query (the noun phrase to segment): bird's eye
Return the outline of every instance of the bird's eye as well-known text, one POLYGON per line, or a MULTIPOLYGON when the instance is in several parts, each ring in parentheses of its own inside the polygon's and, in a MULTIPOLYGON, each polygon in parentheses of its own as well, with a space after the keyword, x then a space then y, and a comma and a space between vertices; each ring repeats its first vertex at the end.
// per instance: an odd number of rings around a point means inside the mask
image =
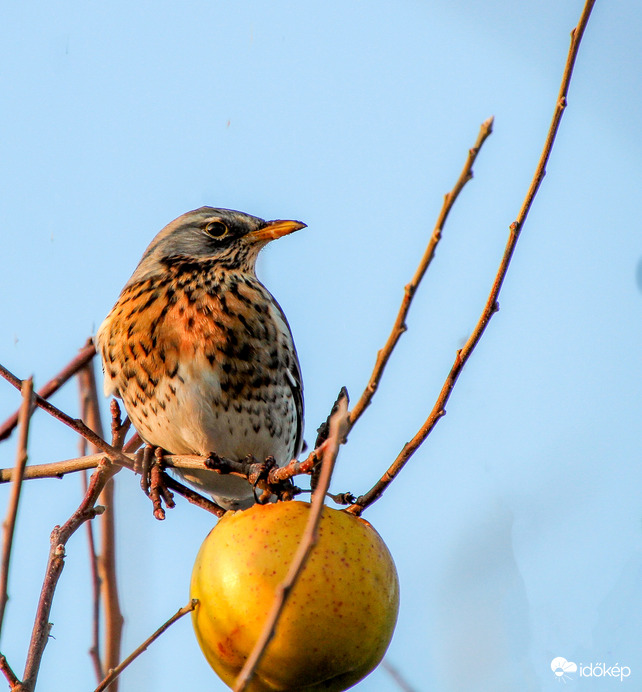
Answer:
POLYGON ((223 238, 228 232, 228 228, 223 222, 219 221, 210 221, 205 227, 205 231, 210 237, 218 239, 223 238))

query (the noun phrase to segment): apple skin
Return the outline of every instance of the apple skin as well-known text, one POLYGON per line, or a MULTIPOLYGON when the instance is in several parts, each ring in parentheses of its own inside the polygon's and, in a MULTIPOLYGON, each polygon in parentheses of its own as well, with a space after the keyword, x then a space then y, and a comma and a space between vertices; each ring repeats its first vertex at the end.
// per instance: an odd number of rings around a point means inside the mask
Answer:
MULTIPOLYGON (((319 539, 286 603, 275 633, 248 689, 253 692, 276 691, 340 692, 354 685, 379 664, 390 642, 396 622, 399 602, 399 584, 394 562, 383 540, 367 521, 344 512, 324 507, 319 530, 319 539)), ((197 638, 207 660, 222 680, 231 687, 259 636, 274 599, 275 591, 286 575, 309 516, 310 503, 291 501, 253 506, 247 510, 227 513, 212 530, 202 545, 195 562, 191 584, 191 597, 200 601, 191 618, 197 638)))

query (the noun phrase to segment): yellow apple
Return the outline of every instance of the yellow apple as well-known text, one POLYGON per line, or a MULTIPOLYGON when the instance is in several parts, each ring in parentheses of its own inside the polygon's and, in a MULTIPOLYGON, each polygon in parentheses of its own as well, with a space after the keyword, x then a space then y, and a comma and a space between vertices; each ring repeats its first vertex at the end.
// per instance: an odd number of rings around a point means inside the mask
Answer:
MULTIPOLYGON (((274 691, 340 692, 354 685, 377 666, 389 645, 397 618, 399 598, 398 578, 392 557, 382 539, 367 521, 324 506, 320 527, 319 540, 288 599, 275 633, 248 689, 253 692, 274 691)), ((291 501, 265 505, 256 505, 244 511, 228 512, 207 536, 196 558, 191 581, 191 597, 200 601, 192 615, 197 639, 209 663, 226 684, 232 686, 259 636, 273 601, 276 588, 284 579, 308 519, 310 508, 309 503, 291 501)))

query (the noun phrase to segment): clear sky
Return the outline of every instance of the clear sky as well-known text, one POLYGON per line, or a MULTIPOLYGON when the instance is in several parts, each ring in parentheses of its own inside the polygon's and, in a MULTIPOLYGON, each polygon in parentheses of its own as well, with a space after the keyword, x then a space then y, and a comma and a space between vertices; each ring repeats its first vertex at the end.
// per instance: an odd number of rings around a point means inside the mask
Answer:
MULTIPOLYGON (((177 215, 205 204, 239 209, 264 218, 300 218, 309 228, 272 245, 261 259, 258 273, 281 302, 294 332, 304 375, 309 443, 342 384, 356 401, 395 317, 404 286, 414 271, 446 192, 452 187, 483 120, 494 114, 496 126, 454 211, 377 396, 342 451, 332 488, 358 494, 368 489, 426 418, 455 356, 480 314, 508 235, 533 173, 552 114, 568 46, 583 4, 577 0, 541 0, 535 3, 428 0, 316 2, 34 2, 5 4, 0 14, 0 207, 3 251, 0 255, 0 363, 41 385, 67 362, 101 323, 153 235, 177 215)), ((397 563, 402 593, 399 623, 387 657, 419 692, 505 692, 559 689, 549 663, 558 655, 577 663, 629 666, 634 677, 642 676, 642 478, 640 445, 642 313, 642 235, 639 224, 642 12, 634 0, 598 0, 580 50, 567 109, 544 182, 522 235, 494 318, 456 387, 443 420, 385 497, 365 514, 386 540, 397 563)), ((127 654, 186 601, 193 557, 212 523, 208 515, 180 501, 164 523, 157 522, 133 475, 118 474, 118 554, 127 654)), ((25 484, 2 650, 21 672, 44 568, 50 529, 67 518, 80 501, 80 480, 73 477, 25 484)), ((46 651, 38 689, 46 692, 94 689, 90 657, 90 585, 84 532, 68 544, 68 558, 52 610, 53 634, 46 651)), ((134 664, 121 679, 123 690, 224 689, 205 662, 185 618, 134 664)), ((34 417, 29 461, 39 463, 74 457, 78 451, 75 435, 40 412, 34 417)), ((620 683, 581 676, 577 672, 565 690, 611 689, 620 683)), ((396 689, 386 672, 380 669, 356 688, 364 692, 396 689)), ((4 419, 20 402, 15 390, 0 381, 0 416, 4 419)), ((73 382, 53 400, 74 416, 78 409, 73 382)), ((0 446, 1 466, 14 464, 15 440, 0 446)), ((0 513, 4 516, 7 488, 0 488, 0 513)))

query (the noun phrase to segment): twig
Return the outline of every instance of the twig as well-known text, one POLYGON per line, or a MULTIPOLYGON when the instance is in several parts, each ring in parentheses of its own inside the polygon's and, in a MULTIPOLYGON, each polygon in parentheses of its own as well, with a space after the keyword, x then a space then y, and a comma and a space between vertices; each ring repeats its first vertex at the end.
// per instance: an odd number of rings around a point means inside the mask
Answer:
POLYGON ((379 384, 382 375, 388 361, 400 337, 406 330, 406 319, 415 293, 423 277, 433 258, 449 213, 464 186, 473 176, 472 167, 483 144, 492 132, 494 118, 490 117, 482 123, 477 139, 473 147, 469 150, 466 162, 460 175, 451 191, 444 196, 443 204, 431 236, 428 245, 410 282, 405 286, 403 299, 391 332, 383 348, 378 352, 374 368, 367 386, 359 399, 350 412, 350 428, 352 428, 370 404, 379 384))
MULTIPOLYGON (((82 436, 99 449, 115 463, 119 465, 132 469, 133 465, 132 461, 124 454, 120 451, 116 449, 91 430, 80 420, 74 419, 41 397, 37 395, 35 397, 35 404, 57 419, 62 422, 82 436)), ((21 390, 22 381, 3 366, 0 364, 0 375, 16 388, 21 390)))
MULTIPOLYGON (((98 558, 92 522, 85 522, 89 552, 90 571, 92 586, 92 642, 89 652, 90 657, 94 666, 97 681, 103 680, 104 674, 101 658, 100 633, 101 607, 101 581, 98 566, 98 558)), ((83 385, 82 378, 78 377, 81 408, 81 418, 87 419, 88 396, 83 385)), ((87 470, 83 470, 82 474, 83 496, 88 492, 88 477, 87 470)), ((79 440, 79 449, 81 456, 85 456, 87 452, 87 442, 82 436, 79 440)))
POLYGON ((0 564, 0 633, 2 629, 5 610, 8 599, 8 584, 9 570, 13 540, 24 471, 27 461, 27 447, 29 431, 29 423, 33 407, 33 378, 28 378, 22 384, 22 403, 19 413, 19 424, 20 433, 18 441, 15 466, 13 470, 13 481, 6 518, 3 524, 3 539, 2 560, 0 564))
POLYGON ((69 539, 84 522, 91 519, 102 511, 101 507, 94 506, 105 484, 120 468, 105 459, 91 477, 88 491, 78 508, 62 527, 58 526, 54 527, 50 539, 50 549, 47 567, 38 605, 24 672, 21 692, 32 692, 35 686, 42 658, 52 626, 49 619, 54 592, 64 566, 65 546, 69 539))
MULTIPOLYGON (((345 399, 345 406, 349 405, 349 397, 346 386, 342 386, 336 399, 327 418, 317 429, 317 437, 315 441, 315 451, 319 449, 328 438, 330 427, 330 422, 334 413, 336 412, 341 402, 345 399)), ((321 472, 321 465, 317 463, 312 468, 310 483, 311 491, 314 492, 318 482, 319 476, 321 472)), ((319 455, 318 459, 322 458, 319 455)))
MULTIPOLYGON (((95 542, 92 522, 86 522, 88 546, 89 550, 90 572, 92 584, 92 643, 89 650, 89 654, 93 664, 97 680, 101 680, 104 676, 100 654, 100 627, 101 605, 100 601, 101 587, 101 582, 98 569, 98 560, 95 542)), ((88 492, 88 475, 85 469, 82 475, 83 492, 83 496, 88 492)), ((81 438, 81 447, 86 446, 86 441, 81 438)))
MULTIPOLYGON (((75 358, 53 378, 48 382, 37 392, 40 397, 46 399, 53 395, 58 389, 87 363, 93 358, 96 353, 95 347, 90 338, 87 344, 83 347, 75 358)), ((17 411, 0 426, 0 441, 7 439, 18 423, 18 418, 19 412, 17 411)))
MULTIPOLYGON (((24 480, 31 480, 49 478, 61 478, 67 474, 89 469, 96 468, 101 459, 105 457, 104 452, 61 461, 37 465, 28 465, 25 470, 24 480)), ((269 472, 267 481, 274 482, 286 480, 297 475, 309 473, 312 467, 322 456, 323 446, 312 451, 304 461, 293 460, 283 467, 276 467, 269 472)), ((207 457, 195 455, 163 455, 163 463, 169 468, 192 469, 204 469, 207 457)), ((0 469, 0 484, 10 482, 12 477, 13 468, 0 469)), ((134 471, 135 455, 128 451, 129 443, 124 448, 123 453, 129 463, 128 468, 134 471)), ((245 477, 244 473, 236 472, 230 474, 245 477)))
POLYGON ((307 524, 285 578, 276 591, 275 598, 261 634, 244 666, 236 680, 233 688, 234 692, 242 692, 246 690, 256 670, 269 643, 274 635, 279 618, 289 595, 297 581, 318 538, 318 529, 324 504, 325 495, 328 489, 334 465, 340 446, 343 442, 348 429, 347 398, 342 398, 337 410, 330 423, 330 433, 324 444, 325 448, 322 471, 320 475, 317 487, 312 497, 310 513, 307 524))
MULTIPOLYGON (((54 527, 50 539, 50 547, 48 563, 39 601, 30 643, 20 692, 33 692, 36 682, 42 658, 52 626, 49 619, 54 593, 64 565, 65 545, 69 539, 85 521, 92 519, 104 511, 102 506, 95 505, 106 484, 121 467, 104 458, 90 478, 88 490, 78 508, 62 527, 58 526, 54 527)), ((112 405, 113 423, 112 428, 114 449, 122 447, 127 426, 116 425, 120 414, 115 401, 112 405)))
POLYGON ((180 609, 167 621, 116 667, 110 670, 108 674, 96 688, 94 692, 103 692, 118 675, 141 654, 160 636, 174 623, 188 613, 194 610, 198 603, 198 599, 192 599, 190 603, 180 609))
POLYGON ((221 507, 210 499, 205 497, 166 474, 163 479, 166 487, 180 494, 184 497, 191 503, 202 508, 218 517, 222 517, 226 510, 221 507))
MULTIPOLYGON (((25 470, 23 480, 29 480, 49 478, 61 478, 66 474, 96 468, 101 459, 106 455, 102 454, 96 454, 62 461, 43 464, 28 465, 25 470)), ((11 482, 13 472, 12 468, 0 469, 0 484, 11 482)))
POLYGON ((385 669, 390 676, 395 682, 401 691, 405 692, 415 692, 414 688, 412 688, 404 678, 396 667, 389 663, 387 659, 382 660, 382 668, 385 669))
POLYGON ((15 690, 19 690, 21 684, 19 680, 12 669, 4 655, 0 653, 0 671, 5 677, 10 687, 11 692, 15 690))
MULTIPOLYGON (((116 573, 114 480, 110 479, 106 484, 98 500, 105 510, 99 521, 101 546, 98 561, 98 566, 102 589, 102 597, 104 606, 105 640, 102 670, 108 670, 114 667, 120 659, 120 651, 124 618, 120 608, 116 573)), ((104 438, 100 414, 93 362, 88 364, 78 374, 80 386, 86 401, 87 425, 102 438, 104 438)), ((120 411, 116 402, 112 399, 112 432, 113 446, 120 451, 123 445, 129 422, 124 425, 120 423, 120 411)), ((118 683, 114 683, 113 692, 117 692, 118 683)))
POLYGON ((584 8, 577 27, 571 33, 571 42, 560 89, 553 117, 541 156, 532 181, 517 218, 510 226, 508 240, 490 293, 478 322, 462 349, 458 351, 453 365, 448 375, 437 400, 428 418, 412 439, 406 443, 397 457, 379 481, 364 495, 346 510, 356 515, 360 515, 364 509, 377 500, 430 433, 438 421, 445 413, 445 406, 461 372, 484 332, 492 316, 499 308, 497 300, 522 228, 540 184, 544 176, 547 164, 566 103, 566 99, 573 68, 582 36, 595 0, 588 0, 584 8))

